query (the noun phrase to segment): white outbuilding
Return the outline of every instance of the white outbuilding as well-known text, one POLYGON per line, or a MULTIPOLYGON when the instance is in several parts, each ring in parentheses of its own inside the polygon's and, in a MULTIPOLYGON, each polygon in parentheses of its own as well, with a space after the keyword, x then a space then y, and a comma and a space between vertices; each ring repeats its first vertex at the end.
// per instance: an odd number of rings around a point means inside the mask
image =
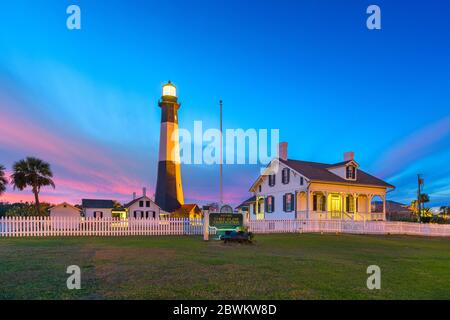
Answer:
POLYGON ((80 217, 81 209, 78 208, 65 202, 54 206, 49 209, 50 213, 50 217, 80 217))

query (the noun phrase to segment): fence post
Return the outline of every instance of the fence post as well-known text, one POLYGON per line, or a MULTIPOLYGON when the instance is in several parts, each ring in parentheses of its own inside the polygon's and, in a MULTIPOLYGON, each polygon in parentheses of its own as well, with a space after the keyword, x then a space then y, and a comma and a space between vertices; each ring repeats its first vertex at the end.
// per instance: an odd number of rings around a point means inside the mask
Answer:
POLYGON ((205 211, 204 215, 203 224, 203 239, 204 241, 208 241, 209 239, 209 212, 205 211))

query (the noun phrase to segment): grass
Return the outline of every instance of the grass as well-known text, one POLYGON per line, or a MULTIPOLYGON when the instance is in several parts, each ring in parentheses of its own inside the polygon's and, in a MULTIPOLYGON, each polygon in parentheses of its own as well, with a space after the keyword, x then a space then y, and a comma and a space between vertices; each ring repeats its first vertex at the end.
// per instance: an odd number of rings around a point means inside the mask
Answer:
POLYGON ((7 239, 0 239, 0 299, 450 299, 450 239, 396 236, 323 235, 315 234, 285 234, 281 235, 258 235, 256 245, 225 245, 219 242, 203 242, 200 237, 75 238, 7 239), (79 265, 82 270, 82 290, 68 290, 66 286, 66 268, 70 265, 79 265), (368 290, 366 286, 366 268, 373 264, 381 266, 382 290, 368 290))

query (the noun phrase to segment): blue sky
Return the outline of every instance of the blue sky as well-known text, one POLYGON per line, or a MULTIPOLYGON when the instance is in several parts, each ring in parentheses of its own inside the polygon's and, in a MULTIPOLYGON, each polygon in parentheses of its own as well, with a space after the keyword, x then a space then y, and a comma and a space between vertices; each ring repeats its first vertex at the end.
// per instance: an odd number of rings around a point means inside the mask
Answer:
MULTIPOLYGON (((445 1, 233 1, 101 1, 72 0, 18 1, 1 4, 0 17, 0 162, 9 168, 15 160, 28 155, 38 156, 52 163, 58 183, 57 190, 43 190, 43 196, 50 200, 66 199, 75 202, 86 196, 112 197, 125 201, 143 186, 155 189, 160 113, 157 103, 162 84, 170 78, 177 86, 182 106, 179 113, 181 127, 192 128, 195 120, 204 121, 204 127, 218 127, 218 99, 224 99, 224 128, 279 128, 281 140, 289 141, 289 158, 332 163, 341 161, 343 152, 353 150, 361 168, 386 180, 398 188, 390 194, 391 199, 408 202, 415 196, 416 174, 423 173, 425 180, 425 191, 431 195, 431 205, 450 204, 450 61, 450 4, 445 1), (80 5, 82 15, 82 30, 70 32, 66 27, 66 8, 71 4, 80 5), (382 30, 371 31, 366 28, 366 8, 371 4, 380 5, 382 15, 382 30)), ((215 201, 218 197, 218 168, 214 166, 186 166, 182 170, 187 201, 196 202, 215 201)), ((234 204, 248 197, 248 189, 258 174, 258 166, 234 166, 225 167, 225 199, 234 204)), ((18 199, 29 195, 8 190, 7 198, 18 199)))

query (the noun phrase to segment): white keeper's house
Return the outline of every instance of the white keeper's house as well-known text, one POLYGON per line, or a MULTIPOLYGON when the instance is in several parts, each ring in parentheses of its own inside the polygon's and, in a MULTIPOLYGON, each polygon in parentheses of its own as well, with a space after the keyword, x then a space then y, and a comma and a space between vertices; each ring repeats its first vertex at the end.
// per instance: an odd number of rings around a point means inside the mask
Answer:
POLYGON ((343 161, 335 164, 329 164, 288 159, 287 154, 287 142, 279 144, 279 158, 274 159, 267 167, 264 173, 255 181, 250 190, 254 195, 237 208, 248 208, 249 219, 255 220, 298 219, 331 219, 366 220, 386 220, 386 194, 389 190, 393 190, 394 186, 361 170, 359 164, 355 161, 353 152, 345 152, 343 161), (381 210, 375 211, 371 200, 378 200, 382 202, 381 210))

